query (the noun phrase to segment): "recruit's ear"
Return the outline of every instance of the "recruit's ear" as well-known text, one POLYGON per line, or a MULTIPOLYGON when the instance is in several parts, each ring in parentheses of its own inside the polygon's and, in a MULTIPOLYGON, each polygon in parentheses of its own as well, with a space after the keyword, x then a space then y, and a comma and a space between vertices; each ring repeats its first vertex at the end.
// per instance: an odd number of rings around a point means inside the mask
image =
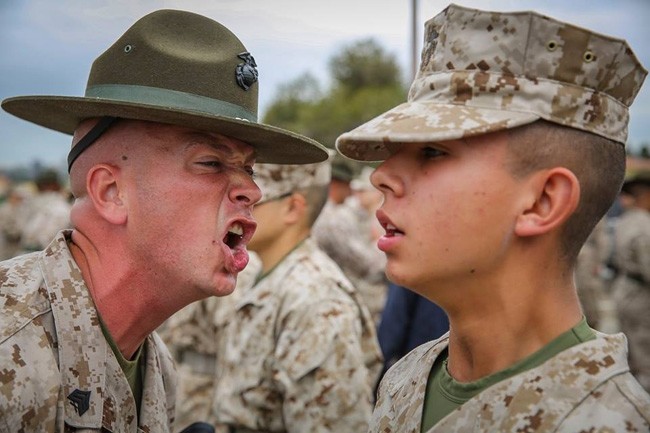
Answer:
POLYGON ((97 213, 102 216, 105 220, 113 224, 124 224, 127 219, 127 211, 125 203, 122 197, 121 183, 119 178, 120 168, 106 164, 97 164, 90 168, 86 177, 86 186, 89 198, 91 199, 97 213))
POLYGON ((530 178, 530 199, 522 213, 518 216, 515 227, 515 233, 519 236, 533 236, 547 233, 561 226, 574 212, 578 206, 580 195, 580 185, 578 179, 572 171, 562 167, 556 167, 550 169, 542 170, 530 178))

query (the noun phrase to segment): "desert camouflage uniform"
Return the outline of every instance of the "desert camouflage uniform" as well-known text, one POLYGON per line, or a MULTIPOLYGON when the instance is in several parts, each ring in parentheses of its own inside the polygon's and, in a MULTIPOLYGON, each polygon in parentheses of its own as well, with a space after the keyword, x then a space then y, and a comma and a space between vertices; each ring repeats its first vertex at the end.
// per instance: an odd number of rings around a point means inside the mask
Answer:
MULTIPOLYGON (((650 398, 630 374, 627 359, 626 340, 624 334, 608 335, 599 333, 596 339, 571 347, 538 366, 496 384, 469 400, 430 429, 427 433, 501 432, 505 433, 518 432, 542 433, 547 432, 648 432, 650 428, 650 398)), ((440 339, 420 346, 403 358, 386 374, 380 386, 379 397, 371 422, 370 432, 395 433, 420 433, 424 397, 428 376, 437 356, 448 346, 448 334, 440 339)))
POLYGON ((604 267, 609 259, 613 248, 613 244, 606 219, 602 219, 595 227, 583 246, 578 256, 575 273, 576 286, 583 310, 590 327, 606 332, 617 332, 619 329, 612 329, 612 320, 616 320, 616 315, 611 294, 604 276, 604 267))
POLYGON ((21 225, 21 248, 26 252, 39 251, 45 248, 59 231, 65 229, 70 228, 70 212, 71 206, 64 196, 60 192, 48 191, 39 193, 24 204, 26 208, 24 212, 25 218, 21 225))
MULTIPOLYGON (((9 197, 0 205, 0 237, 4 238, 4 248, 0 250, 0 261, 11 258, 21 253, 21 236, 22 232, 21 228, 23 223, 27 218, 27 207, 25 204, 35 193, 29 183, 24 183, 14 187, 11 192, 9 197)), ((51 235, 50 240, 53 236, 55 235, 51 235)))
POLYGON ((167 345, 176 361, 178 381, 176 404, 175 431, 179 431, 194 422, 201 421, 216 424, 217 420, 213 411, 216 373, 216 357, 223 352, 222 345, 225 326, 233 319, 237 302, 243 292, 251 287, 261 268, 261 263, 255 254, 251 252, 250 261, 245 270, 238 274, 236 289, 228 296, 207 298, 189 305, 172 316, 159 331, 161 337, 167 345))
POLYGON ((317 248, 315 241, 308 238, 279 263, 275 269, 252 288, 242 293, 237 306, 237 317, 228 325, 223 355, 217 359, 218 379, 216 389, 215 410, 220 422, 235 427, 233 431, 298 432, 359 432, 367 429, 373 403, 373 392, 382 364, 374 327, 367 310, 360 302, 350 283, 328 256, 317 248))
POLYGON ((0 246, 0 260, 4 260, 15 256, 20 249, 20 232, 17 215, 17 209, 20 207, 6 201, 0 205, 0 236, 2 244, 0 246))
POLYGON ((171 356, 158 336, 154 333, 145 339, 146 363, 139 421, 130 386, 102 332, 95 307, 80 272, 68 248, 70 232, 61 232, 45 251, 28 254, 0 263, 0 433, 35 432, 109 431, 114 432, 169 432, 174 410, 175 380, 171 356))
POLYGON ((352 196, 343 203, 338 205, 328 201, 314 225, 312 232, 320 247, 336 262, 353 284, 371 313, 374 323, 378 325, 385 304, 387 293, 387 283, 384 272, 386 261, 386 255, 377 248, 375 240, 371 239, 369 221, 375 215, 368 215, 352 196))
POLYGON ((618 310, 621 329, 628 337, 630 342, 630 364, 633 372, 643 387, 650 393, 650 212, 636 208, 630 208, 620 217, 615 227, 615 248, 614 261, 618 269, 618 276, 613 284, 613 288, 618 310))

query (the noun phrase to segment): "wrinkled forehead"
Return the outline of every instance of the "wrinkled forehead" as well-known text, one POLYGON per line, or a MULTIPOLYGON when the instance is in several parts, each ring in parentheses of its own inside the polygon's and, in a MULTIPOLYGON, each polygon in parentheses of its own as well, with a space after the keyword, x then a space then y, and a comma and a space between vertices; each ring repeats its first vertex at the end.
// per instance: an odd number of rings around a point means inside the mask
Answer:
POLYGON ((185 150, 193 150, 200 149, 218 152, 221 157, 249 161, 255 161, 256 151, 252 145, 246 142, 220 133, 205 131, 183 126, 145 121, 120 119, 116 124, 116 128, 121 128, 126 140, 131 142, 135 146, 142 146, 146 152, 147 147, 157 148, 164 151, 181 148, 185 150))
POLYGON ((218 152, 225 157, 231 157, 235 159, 241 159, 247 161, 255 161, 257 154, 256 149, 250 144, 244 141, 218 133, 208 132, 196 130, 189 130, 182 134, 181 144, 186 142, 186 146, 202 146, 218 152))

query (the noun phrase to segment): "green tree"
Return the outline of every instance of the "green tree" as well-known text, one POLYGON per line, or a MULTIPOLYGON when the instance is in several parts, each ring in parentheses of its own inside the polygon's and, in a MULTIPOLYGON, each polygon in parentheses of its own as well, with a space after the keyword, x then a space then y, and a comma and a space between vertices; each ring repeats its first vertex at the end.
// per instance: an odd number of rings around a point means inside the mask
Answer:
POLYGON ((383 48, 373 39, 365 39, 344 48, 341 53, 330 59, 329 65, 331 74, 336 84, 342 88, 351 92, 355 92, 366 87, 380 88, 387 87, 401 87, 401 71, 394 56, 385 52, 383 48))
POLYGON ((642 158, 646 159, 650 159, 650 144, 647 143, 643 143, 640 150, 639 154, 642 158))
POLYGON ((332 84, 329 90, 321 94, 318 84, 311 75, 306 74, 280 87, 277 97, 271 104, 264 117, 264 122, 289 129, 311 137, 329 147, 333 147, 336 138, 342 133, 349 130, 406 100, 407 91, 401 79, 401 71, 394 56, 388 53, 373 40, 364 40, 352 44, 330 59, 329 66, 332 84))

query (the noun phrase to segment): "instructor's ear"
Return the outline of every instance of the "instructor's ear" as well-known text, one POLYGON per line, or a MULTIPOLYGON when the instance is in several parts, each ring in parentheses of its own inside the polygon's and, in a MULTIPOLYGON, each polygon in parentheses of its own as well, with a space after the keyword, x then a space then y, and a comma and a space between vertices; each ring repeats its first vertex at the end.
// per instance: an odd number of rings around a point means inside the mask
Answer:
POLYGON ((518 216, 515 227, 515 233, 522 237, 539 235, 547 233, 562 225, 575 211, 578 205, 580 196, 580 183, 573 172, 563 167, 556 167, 549 169, 542 170, 531 177, 530 182, 531 199, 524 211, 518 216))
POLYGON ((122 186, 119 175, 120 168, 106 164, 97 164, 88 171, 86 179, 86 186, 89 198, 91 199, 97 213, 103 217, 106 221, 117 225, 126 223, 127 217, 127 209, 122 196, 122 186))

